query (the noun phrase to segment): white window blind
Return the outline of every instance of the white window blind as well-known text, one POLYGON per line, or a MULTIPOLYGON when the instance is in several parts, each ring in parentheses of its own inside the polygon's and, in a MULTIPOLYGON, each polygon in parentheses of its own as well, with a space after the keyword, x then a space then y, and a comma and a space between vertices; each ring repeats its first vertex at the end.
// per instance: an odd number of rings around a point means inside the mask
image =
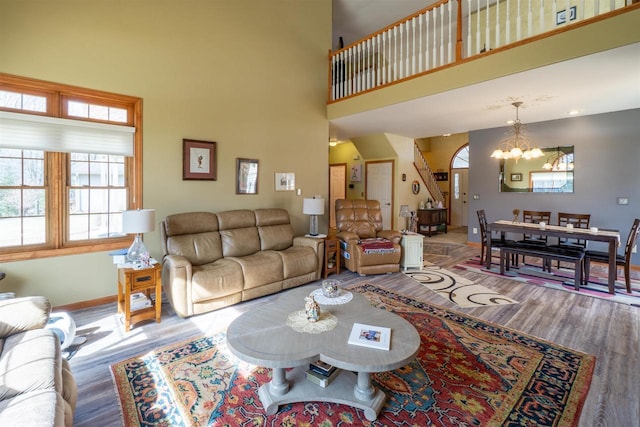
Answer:
POLYGON ((39 150, 59 152, 94 153, 133 156, 134 139, 135 127, 107 124, 34 115, 0 111, 0 147, 28 150, 39 150))

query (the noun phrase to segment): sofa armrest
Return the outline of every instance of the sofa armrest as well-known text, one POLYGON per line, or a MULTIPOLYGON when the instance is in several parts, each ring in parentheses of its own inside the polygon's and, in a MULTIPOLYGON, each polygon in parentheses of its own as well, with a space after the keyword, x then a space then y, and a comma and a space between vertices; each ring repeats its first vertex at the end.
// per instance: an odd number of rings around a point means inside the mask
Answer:
POLYGON ((324 241, 321 239, 303 236, 296 236, 293 240, 293 246, 302 246, 311 247, 316 254, 323 252, 321 246, 323 245, 324 241))
POLYGON ((12 335, 30 330, 43 328, 47 323, 51 310, 51 305, 47 298, 40 296, 31 296, 0 301, 0 338, 5 338, 12 335))
POLYGON ((339 239, 348 243, 355 242, 357 243, 360 239, 360 237, 355 233, 347 231, 342 231, 337 233, 337 236, 339 239))
POLYGON ((174 309, 179 316, 186 317, 193 315, 191 300, 192 264, 186 257, 177 255, 167 255, 163 257, 162 268, 162 286, 174 309))
POLYGON ((382 230, 377 233, 378 238, 379 237, 384 238, 391 241, 396 244, 400 244, 401 238, 402 238, 402 234, 400 231, 396 230, 382 230))

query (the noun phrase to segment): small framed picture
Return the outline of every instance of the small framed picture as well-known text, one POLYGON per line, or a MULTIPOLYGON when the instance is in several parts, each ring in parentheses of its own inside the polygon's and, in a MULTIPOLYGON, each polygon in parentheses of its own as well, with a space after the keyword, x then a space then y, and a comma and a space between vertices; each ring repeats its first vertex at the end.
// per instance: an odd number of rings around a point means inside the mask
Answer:
POLYGON ((289 172, 285 173, 275 172, 275 191, 291 191, 295 189, 295 173, 289 172))
POLYGON ((359 163, 355 164, 351 167, 351 177, 350 177, 352 182, 360 182, 362 178, 362 164, 359 163))
POLYGON ((254 159, 238 158, 236 160, 236 194, 258 194, 258 160, 254 159))
MULTIPOLYGON (((566 10, 567 9, 556 12, 556 25, 560 25, 565 23, 567 22, 566 17, 566 10)), ((576 6, 572 6, 569 10, 570 10, 569 15, 570 15, 569 20, 571 21, 576 19, 576 14, 577 10, 576 6)))
POLYGON ((183 139, 183 180, 216 180, 216 142, 202 141, 197 140, 183 139))
POLYGON ((518 181, 522 181, 522 174, 520 173, 512 173, 510 176, 511 181, 514 182, 518 181))

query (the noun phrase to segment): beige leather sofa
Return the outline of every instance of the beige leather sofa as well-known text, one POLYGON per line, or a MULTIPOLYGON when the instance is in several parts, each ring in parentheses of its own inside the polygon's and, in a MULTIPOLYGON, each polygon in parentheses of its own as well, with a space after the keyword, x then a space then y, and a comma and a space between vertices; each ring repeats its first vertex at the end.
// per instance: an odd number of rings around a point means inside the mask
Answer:
POLYGON ((25 297, 0 301, 0 426, 61 426, 71 427, 77 399, 77 387, 67 360, 61 357, 60 342, 57 336, 49 329, 43 329, 47 322, 51 309, 49 301, 43 297, 25 297))
POLYGON ((283 209, 257 209, 253 210, 235 210, 216 213, 201 212, 181 213, 168 216, 160 225, 163 258, 162 278, 163 288, 174 310, 182 317, 208 312, 237 303, 274 293, 319 279, 324 250, 324 240, 294 236, 288 212, 283 209))
MULTIPOLYGON (((379 202, 375 200, 351 200, 339 199, 335 201, 336 225, 337 235, 341 245, 341 252, 343 259, 343 264, 347 269, 360 275, 389 273, 398 272, 401 255, 401 248, 400 243, 402 236, 401 232, 396 230, 383 230, 382 215, 379 202), (365 248, 365 240, 384 240, 388 247, 371 249, 365 248)), ((376 246, 376 242, 371 242, 371 246, 376 246)))

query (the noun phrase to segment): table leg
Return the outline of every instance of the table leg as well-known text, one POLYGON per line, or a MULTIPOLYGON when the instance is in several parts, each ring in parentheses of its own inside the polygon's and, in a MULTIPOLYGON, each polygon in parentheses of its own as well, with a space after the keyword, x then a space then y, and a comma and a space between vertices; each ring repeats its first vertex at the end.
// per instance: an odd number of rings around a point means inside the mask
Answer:
POLYGON ((283 368, 272 368, 272 379, 270 383, 270 390, 273 394, 278 395, 282 395, 286 394, 289 390, 289 383, 286 378, 286 370, 283 368))
POLYGON ((261 386, 258 390, 258 395, 260 400, 267 415, 273 415, 277 413, 280 404, 288 402, 286 398, 282 398, 289 392, 290 385, 286 377, 286 370, 283 368, 272 368, 272 381, 261 386))
POLYGON ((365 372, 358 372, 357 377, 357 383, 354 388, 354 393, 357 399, 368 401, 372 399, 375 393, 375 389, 372 385, 369 373, 365 372))
POLYGON ((485 236, 482 238, 485 238, 486 244, 485 248, 486 252, 486 266, 487 270, 491 270, 491 253, 492 249, 491 240, 491 231, 487 230, 485 232, 485 236))
POLYGON ((610 294, 615 294, 615 283, 617 276, 617 266, 616 262, 617 248, 617 239, 611 239, 609 243, 609 267, 608 265, 609 270, 608 275, 608 290, 610 294))

